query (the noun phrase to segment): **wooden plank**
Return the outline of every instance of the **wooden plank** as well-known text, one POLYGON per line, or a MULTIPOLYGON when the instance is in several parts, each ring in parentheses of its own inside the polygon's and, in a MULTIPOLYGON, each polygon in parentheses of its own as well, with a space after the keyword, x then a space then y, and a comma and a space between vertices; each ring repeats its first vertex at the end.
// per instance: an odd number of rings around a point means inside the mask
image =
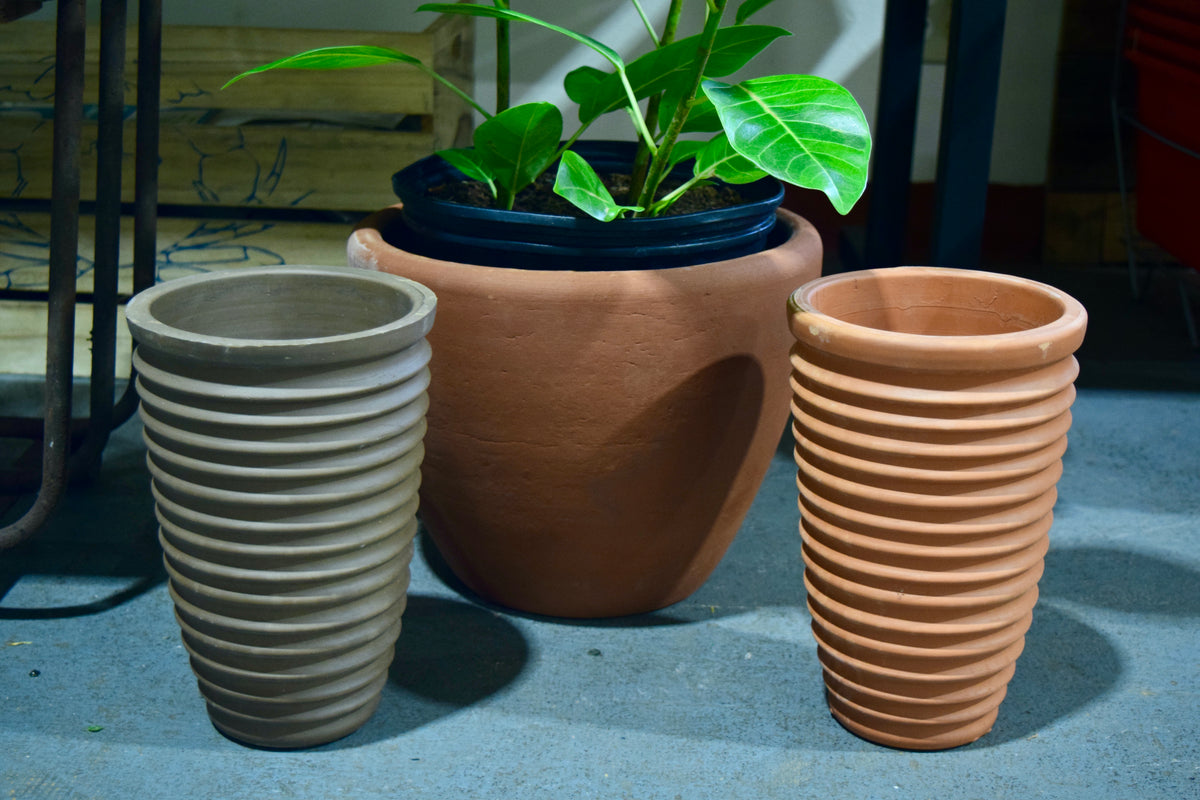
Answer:
MULTIPOLYGON (((160 130, 159 202, 163 204, 245 206, 260 208, 299 208, 371 211, 396 201, 390 185, 391 173, 435 150, 433 133, 269 125, 227 127, 165 123, 160 130)), ((53 123, 34 115, 0 117, 0 198, 49 198, 51 188, 53 123)), ((96 180, 96 125, 84 125, 81 152, 81 196, 94 200, 96 180)), ((135 137, 131 121, 125 129, 122 183, 122 198, 127 202, 133 201, 135 137)))
MULTIPOLYGON (((391 203, 390 173, 438 149, 469 144, 472 121, 468 107, 446 87, 408 65, 330 72, 286 71, 244 81, 222 91, 219 86, 238 71, 301 50, 337 42, 389 45, 424 59, 466 91, 472 89, 473 31, 469 18, 442 17, 420 34, 201 27, 164 28, 163 119, 161 129, 160 199, 161 203, 367 211, 391 203)), ((53 81, 53 24, 29 23, 0 29, 0 154, 0 198, 45 199, 50 197, 53 81)), ((81 148, 82 195, 86 200, 95 197, 95 126, 85 123, 81 148)), ((129 121, 125 138, 124 200, 132 200, 133 120, 129 121)), ((89 50, 94 50, 97 36, 91 35, 89 50)), ((86 82, 95 89, 95 74, 86 82)))
MULTIPOLYGON (((213 270, 282 264, 344 265, 346 240, 352 229, 352 224, 160 218, 157 273, 160 281, 213 270)), ((49 214, 0 214, 0 288, 47 289, 47 258, 49 250, 49 214)), ((0 374, 44 374, 46 313, 43 302, 23 301, 0 301, 0 374)), ((92 255, 94 248, 94 219, 82 217, 76 287, 83 292, 92 289, 92 255)), ((80 303, 76 313, 75 375, 85 376, 90 372, 89 337, 91 323, 90 308, 80 303)), ((119 290, 127 293, 131 288, 132 262, 132 221, 122 220, 119 290)), ((122 319, 118 326, 118 375, 128 375, 129 336, 122 319)))
MULTIPOLYGON (((163 107, 320 110, 415 114, 433 114, 433 80, 419 69, 403 64, 326 72, 285 71, 240 82, 222 91, 221 86, 242 71, 304 50, 339 44, 362 44, 395 48, 430 64, 434 63, 434 36, 426 33, 406 33, 192 26, 165 26, 163 30, 162 99, 163 107)), ((0 102, 15 105, 49 105, 54 95, 54 22, 25 22, 0 29, 0 102)), ((89 25, 86 50, 85 103, 96 103, 98 27, 89 25)), ((453 36, 471 37, 469 19, 455 18, 437 25, 438 37, 453 36)), ((136 29, 129 29, 125 65, 130 76, 135 75, 136 29)), ((134 104, 132 79, 128 103, 134 104)))

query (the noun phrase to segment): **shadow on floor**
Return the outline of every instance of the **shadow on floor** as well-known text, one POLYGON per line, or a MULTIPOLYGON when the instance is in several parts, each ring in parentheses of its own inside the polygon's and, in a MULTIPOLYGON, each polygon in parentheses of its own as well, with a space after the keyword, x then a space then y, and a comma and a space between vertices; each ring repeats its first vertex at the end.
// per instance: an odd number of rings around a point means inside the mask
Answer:
POLYGON ((373 742, 387 740, 422 727, 476 704, 502 691, 517 680, 526 668, 530 658, 530 646, 519 629, 501 615, 485 608, 457 600, 423 595, 410 595, 387 684, 384 688, 379 708, 368 722, 354 735, 320 748, 326 750, 351 749, 373 742))
POLYGON ((1200 617, 1200 572, 1147 554, 1105 547, 1069 547, 1051 550, 1046 557, 1046 569, 1039 586, 1043 599, 1060 599, 1133 614, 1159 614, 1184 617, 1200 617))
POLYGON ((1017 667, 993 730, 979 742, 977 746, 991 746, 1032 736, 1097 700, 1114 687, 1122 671, 1121 659, 1117 651, 1103 635, 1074 616, 1042 601, 1035 610, 1033 623, 1026 637, 1025 648, 1017 662, 1017 667))

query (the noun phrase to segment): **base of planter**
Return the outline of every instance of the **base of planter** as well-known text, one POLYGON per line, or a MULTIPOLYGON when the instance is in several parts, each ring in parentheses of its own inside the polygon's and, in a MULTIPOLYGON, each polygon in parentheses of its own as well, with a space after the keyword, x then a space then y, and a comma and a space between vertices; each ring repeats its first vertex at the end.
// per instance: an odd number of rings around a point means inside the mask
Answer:
POLYGON ((1005 693, 1003 689, 992 710, 965 725, 955 723, 943 724, 935 722, 927 724, 906 723, 911 733, 896 733, 896 729, 904 729, 906 721, 882 719, 890 728, 880 724, 881 718, 873 719, 870 724, 860 724, 855 717, 862 710, 845 700, 827 691, 832 716, 851 733, 873 743, 904 750, 923 751, 938 751, 966 745, 975 741, 990 732, 998 716, 1000 701, 1005 693))
POLYGON ((367 722, 377 709, 382 699, 382 689, 387 677, 386 669, 380 681, 371 687, 371 694, 362 705, 340 713, 338 717, 327 722, 285 718, 268 721, 238 714, 211 702, 207 704, 210 720, 219 733, 238 743, 269 750, 290 750, 303 749, 329 744, 353 734, 367 722))

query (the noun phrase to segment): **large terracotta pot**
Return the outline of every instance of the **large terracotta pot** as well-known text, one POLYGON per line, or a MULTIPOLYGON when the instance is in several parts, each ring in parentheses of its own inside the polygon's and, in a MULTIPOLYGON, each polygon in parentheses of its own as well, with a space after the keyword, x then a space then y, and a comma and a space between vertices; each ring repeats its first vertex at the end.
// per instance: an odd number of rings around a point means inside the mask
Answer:
POLYGON ((871 741, 906 749, 941 749, 969 743, 991 729, 1029 627, 1043 565, 1078 369, 1073 353, 1083 340, 1087 314, 1078 302, 1049 286, 1013 277, 966 270, 902 267, 834 275, 807 283, 791 296, 793 411, 806 590, 831 710, 845 727, 871 741))
POLYGON ((173 280, 151 288, 130 301, 126 315, 137 345, 134 361, 162 547, 178 623, 213 724, 232 738, 259 746, 289 748, 322 744, 354 732, 376 709, 402 622, 415 531, 429 356, 425 337, 433 321, 435 298, 427 288, 398 278, 342 268, 289 267, 235 270, 173 280))
POLYGON ((439 325, 430 338, 433 350, 427 453, 421 495, 422 520, 449 566, 468 587, 491 601, 528 612, 567 617, 603 617, 652 611, 680 600, 702 585, 740 528, 786 426, 788 410, 787 354, 791 338, 778 310, 794 287, 820 274, 820 239, 808 222, 780 211, 784 241, 771 249, 735 260, 667 269, 581 272, 484 267, 417 256, 395 245, 402 223, 396 206, 368 219, 348 242, 351 265, 399 274, 431 287, 439 297, 439 325))

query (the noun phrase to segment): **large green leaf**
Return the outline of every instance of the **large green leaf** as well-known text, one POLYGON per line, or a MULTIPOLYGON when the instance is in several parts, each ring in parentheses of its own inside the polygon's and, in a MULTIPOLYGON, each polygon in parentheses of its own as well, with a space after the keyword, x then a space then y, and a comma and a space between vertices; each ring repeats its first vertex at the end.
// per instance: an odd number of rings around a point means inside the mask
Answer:
POLYGON ((583 44, 601 55, 615 67, 623 67, 624 63, 618 53, 606 45, 591 37, 523 13, 489 6, 457 3, 428 3, 418 7, 417 11, 428 11, 436 13, 483 17, 512 21, 519 21, 533 24, 550 29, 575 40, 583 44))
POLYGON ((561 140, 563 122, 561 113, 552 103, 535 102, 512 107, 479 124, 474 134, 474 148, 499 185, 503 205, 510 209, 514 196, 545 170, 553 160, 561 140))
MULTIPOLYGON (((675 97, 681 96, 689 87, 701 35, 694 35, 652 51, 631 62, 625 70, 636 97, 640 99, 675 88, 675 97)), ((740 69, 774 40, 791 33, 778 27, 747 25, 718 30, 705 71, 707 77, 723 77, 740 69)), ((585 102, 580 103, 580 121, 586 123, 603 114, 623 107, 627 101, 623 86, 618 75, 609 72, 606 79, 595 86, 585 102)))
POLYGON ((587 102, 600 84, 613 74, 597 68, 585 65, 570 71, 564 78, 564 89, 569 99, 577 104, 582 105, 587 102))
POLYGON ((723 133, 708 142, 697 152, 693 176, 702 178, 715 177, 727 183, 740 184, 753 182, 766 176, 766 172, 733 148, 727 136, 723 133))
POLYGON ((870 132, 863 112, 851 94, 835 82, 815 76, 785 75, 750 79, 734 86, 706 79, 703 84, 703 92, 713 102, 733 148, 767 172, 788 183, 825 192, 839 213, 846 214, 865 190, 871 145, 870 132))
POLYGON ((641 206, 625 206, 616 202, 595 171, 587 161, 577 154, 569 150, 563 153, 554 185, 554 191, 594 218, 605 222, 612 221, 627 211, 642 211, 641 206))
POLYGON ((250 75, 278 69, 329 70, 354 68, 399 63, 413 66, 438 81, 487 118, 492 115, 451 81, 438 73, 415 57, 400 51, 378 46, 355 45, 326 47, 307 51, 250 69, 236 76, 223 85, 223 89, 241 79, 250 75))
POLYGON ((417 58, 402 52, 378 46, 334 46, 307 51, 247 70, 228 81, 222 89, 247 76, 276 69, 333 70, 396 63, 402 63, 419 66, 423 66, 417 58))

